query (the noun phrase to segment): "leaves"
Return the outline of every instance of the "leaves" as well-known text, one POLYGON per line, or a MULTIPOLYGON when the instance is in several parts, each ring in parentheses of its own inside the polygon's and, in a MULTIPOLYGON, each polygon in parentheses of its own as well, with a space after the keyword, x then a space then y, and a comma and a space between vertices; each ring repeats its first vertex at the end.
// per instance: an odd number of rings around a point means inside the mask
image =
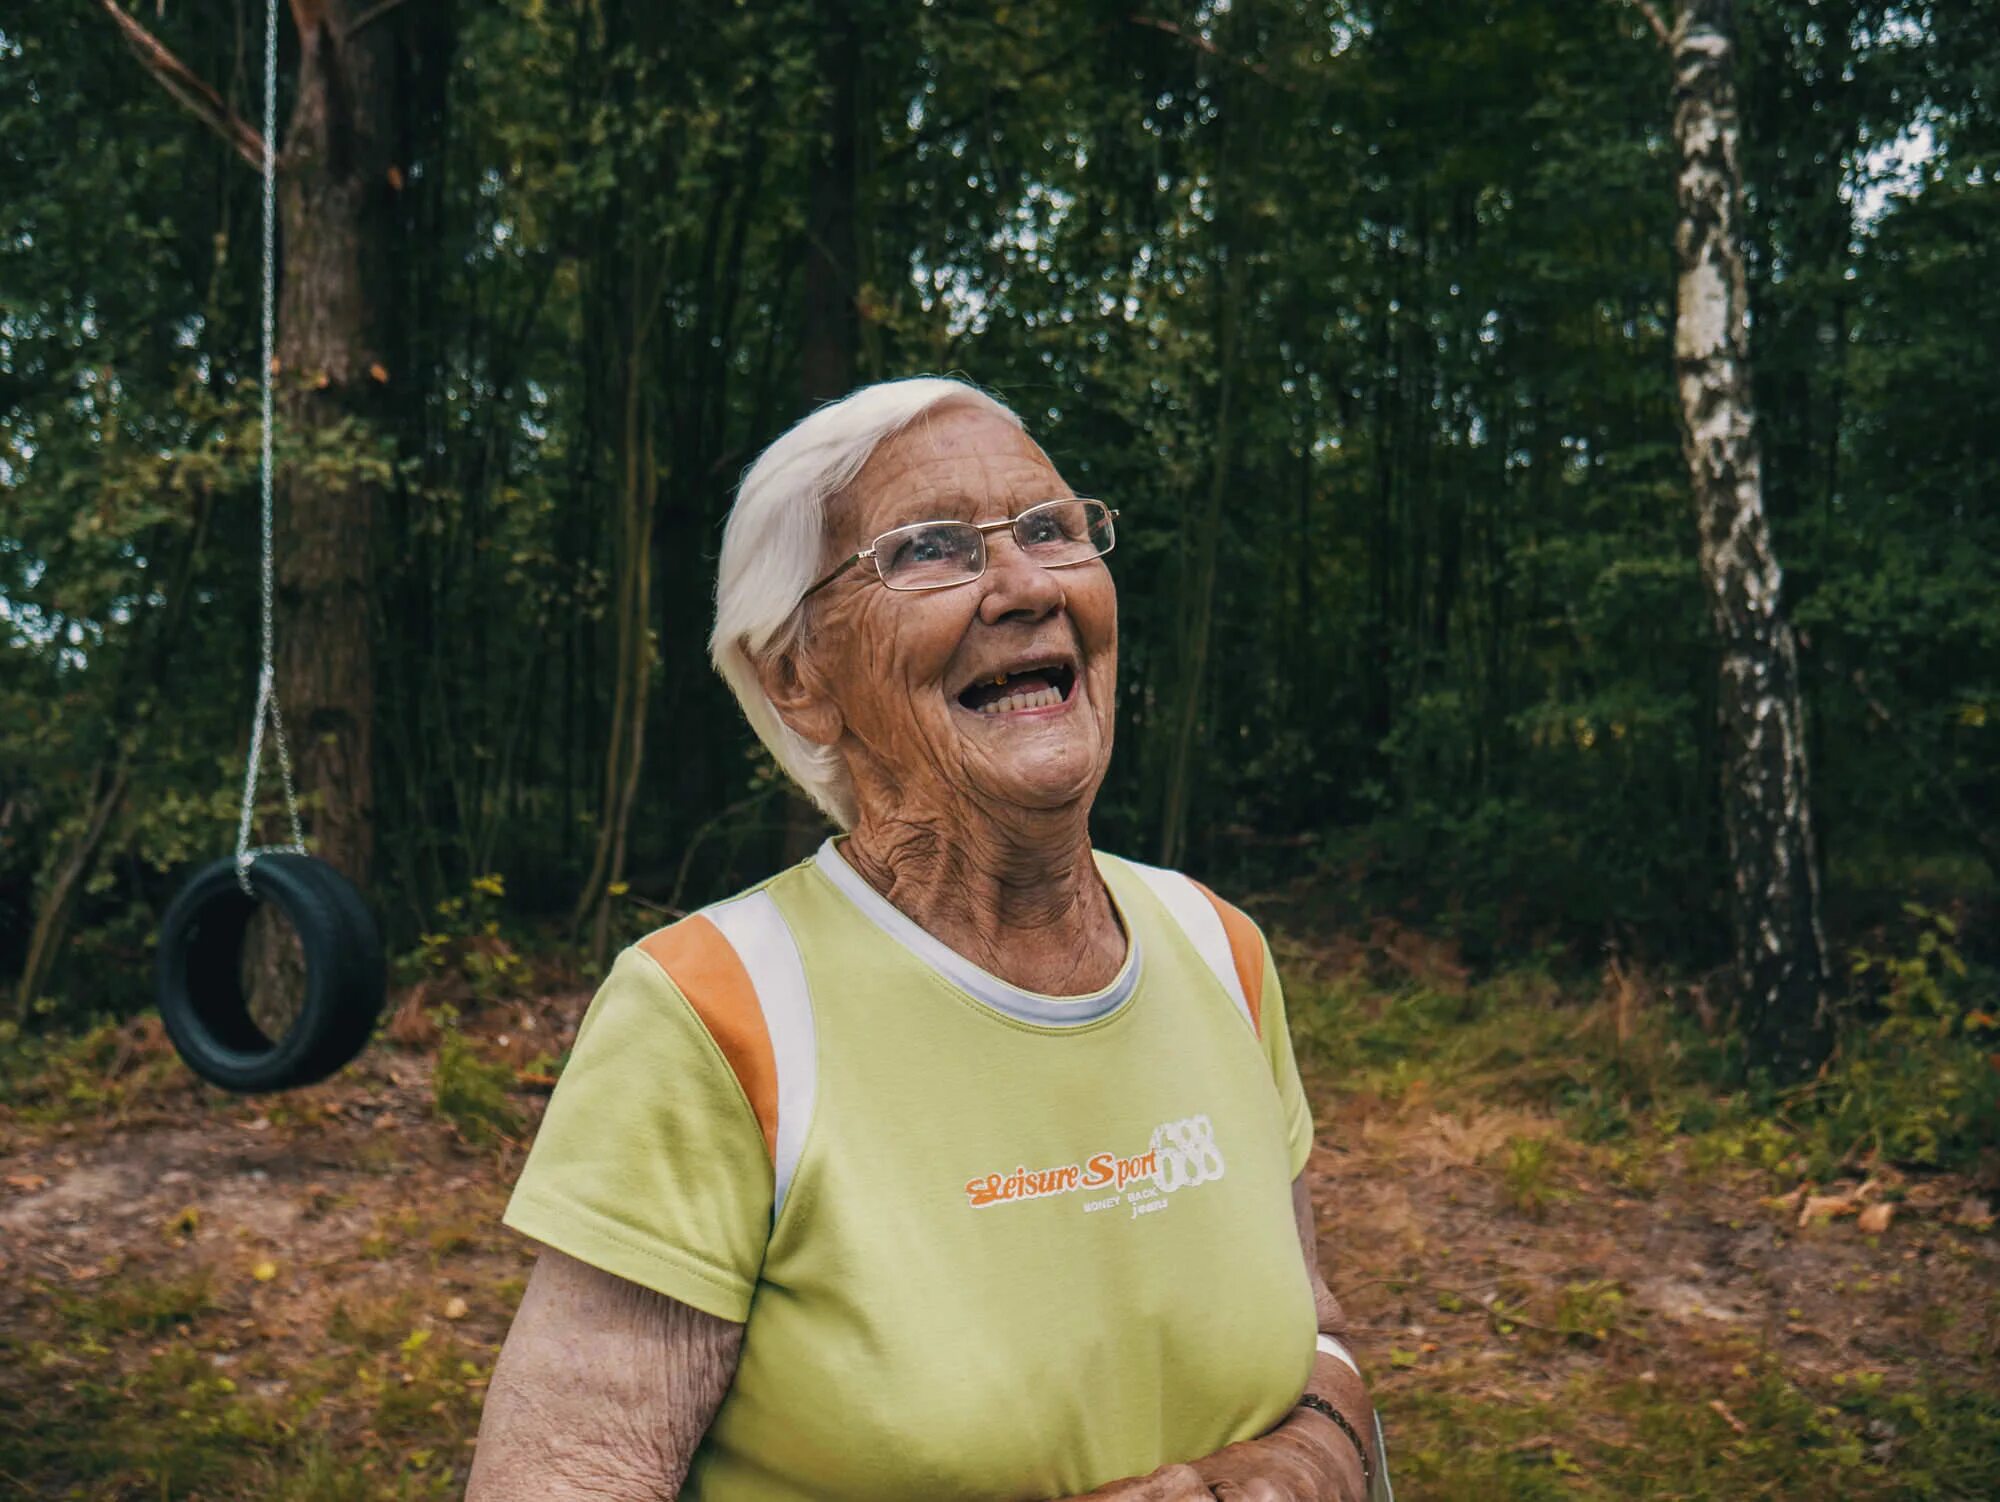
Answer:
MULTIPOLYGON (((424 40, 394 122, 397 232, 367 258, 396 337, 359 367, 369 417, 277 444, 285 473, 383 488, 363 600, 374 634, 375 835, 400 948, 436 903, 502 871, 521 910, 561 909, 588 870, 614 704, 620 495, 630 473, 651 484, 657 660, 625 880, 635 898, 716 896, 769 873, 784 834, 760 812, 684 851, 740 793, 748 731, 704 660, 717 541, 736 475, 802 407, 801 262, 824 143, 837 122, 853 137, 853 378, 959 370, 1011 400, 1075 485, 1121 499, 1119 753, 1095 810, 1100 844, 1154 854, 1176 777, 1189 803, 1181 860, 1251 884, 1319 863, 1354 872, 1359 902, 1412 903, 1484 958, 1523 940, 1577 947, 1626 931, 1695 966, 1714 960, 1722 873, 1713 782, 1713 679, 1668 379, 1671 209, 1662 62, 1592 0, 1544 0, 1487 11, 1409 0, 1365 13, 1292 4, 1216 11, 1198 35, 1047 0, 1006 8, 865 5, 852 117, 839 123, 809 8, 616 3, 591 25, 535 0, 503 0, 424 40), (1202 558, 1216 559, 1213 641, 1199 675, 1183 627, 1202 558), (1196 719, 1184 770, 1166 752, 1183 702, 1196 719), (1226 500, 1213 527, 1192 503, 1220 473, 1226 500), (1219 434, 1224 369, 1232 372, 1229 449, 1219 434)), ((140 87, 109 28, 57 8, 10 31, 0 130, 15 163, 0 261, 0 763, 10 770, 0 860, 9 927, 28 928, 121 757, 131 780, 83 883, 58 972, 34 990, 71 1016, 132 1006, 171 869, 225 847, 246 737, 256 610, 257 184, 157 89, 140 87)), ((1804 653, 1831 882, 1865 901, 1918 868, 1988 859, 2000 640, 1996 520, 2000 230, 1990 176, 1992 30, 1941 7, 1840 27, 1790 0, 1744 16, 1755 345, 1773 521, 1804 653), (1931 156, 1910 186, 1874 202, 1872 179, 1922 101, 1931 156), (1846 686, 1861 667, 1883 714, 1846 686)), ((238 76, 232 37, 171 6, 148 23, 211 81, 238 76)), ((1935 969, 1958 977, 1962 948, 1941 932, 1935 969)), ((323 375, 277 370, 286 393, 323 375)))

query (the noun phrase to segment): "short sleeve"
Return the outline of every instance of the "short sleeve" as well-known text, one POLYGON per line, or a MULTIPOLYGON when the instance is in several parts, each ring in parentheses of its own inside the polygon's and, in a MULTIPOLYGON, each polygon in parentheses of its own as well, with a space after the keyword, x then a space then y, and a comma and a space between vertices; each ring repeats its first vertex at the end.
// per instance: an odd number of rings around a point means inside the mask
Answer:
POLYGON ((1315 1127, 1296 1063, 1281 983, 1268 942, 1264 943, 1264 967, 1260 1021, 1261 1040, 1277 1090, 1287 1138, 1291 1176, 1295 1179, 1304 1167, 1312 1149, 1315 1127))
POLYGON ((773 1173, 762 1130, 730 1063, 675 983, 648 955, 636 948, 623 951, 587 1012, 503 1219, 510 1228, 593 1266, 727 1320, 745 1321, 768 1238, 773 1200, 773 1173))

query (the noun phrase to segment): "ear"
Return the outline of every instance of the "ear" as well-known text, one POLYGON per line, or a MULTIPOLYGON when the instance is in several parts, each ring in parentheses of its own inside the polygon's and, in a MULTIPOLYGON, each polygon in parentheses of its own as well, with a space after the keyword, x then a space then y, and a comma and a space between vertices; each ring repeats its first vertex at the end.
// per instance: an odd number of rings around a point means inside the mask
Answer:
POLYGON ((757 659, 755 666, 760 685, 783 721, 793 731, 814 744, 830 746, 838 742, 845 725, 823 674, 818 671, 805 644, 795 640, 791 645, 757 659))

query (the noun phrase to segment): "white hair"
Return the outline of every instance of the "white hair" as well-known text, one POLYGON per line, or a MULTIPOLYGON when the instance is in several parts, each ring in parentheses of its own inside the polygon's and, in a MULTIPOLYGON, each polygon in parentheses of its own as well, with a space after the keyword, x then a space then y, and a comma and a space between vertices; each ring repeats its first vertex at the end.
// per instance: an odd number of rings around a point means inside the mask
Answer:
POLYGON ((870 384, 807 415, 767 447, 745 473, 722 534, 710 655, 761 741, 805 793, 841 828, 850 828, 856 817, 854 789, 843 758, 834 748, 813 743, 786 726, 760 682, 755 664, 797 641, 798 608, 806 591, 822 574, 827 502, 851 483, 878 446, 932 410, 952 403, 984 408, 1021 427, 1020 417, 991 394, 959 379, 916 377, 870 384))

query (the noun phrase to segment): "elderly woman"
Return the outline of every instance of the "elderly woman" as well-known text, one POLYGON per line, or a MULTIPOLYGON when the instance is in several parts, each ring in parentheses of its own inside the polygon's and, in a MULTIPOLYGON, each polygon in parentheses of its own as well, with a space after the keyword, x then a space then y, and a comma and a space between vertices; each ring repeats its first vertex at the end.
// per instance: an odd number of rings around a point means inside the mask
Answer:
POLYGON ((505 1218, 544 1247, 492 1379, 469 1495, 474 1499, 819 1499, 1358 1499, 1383 1492, 1378 1426, 1315 1258, 1314 1218, 1302 1174, 1313 1137, 1269 950, 1251 920, 1188 878, 1093 851, 1088 818, 1111 754, 1118 647, 1112 509, 1073 493, 1012 411, 957 381, 918 379, 873 385, 810 415, 773 444, 746 475, 723 539, 712 654, 766 746, 843 831, 804 863, 647 937, 621 955, 588 1013, 505 1218))

